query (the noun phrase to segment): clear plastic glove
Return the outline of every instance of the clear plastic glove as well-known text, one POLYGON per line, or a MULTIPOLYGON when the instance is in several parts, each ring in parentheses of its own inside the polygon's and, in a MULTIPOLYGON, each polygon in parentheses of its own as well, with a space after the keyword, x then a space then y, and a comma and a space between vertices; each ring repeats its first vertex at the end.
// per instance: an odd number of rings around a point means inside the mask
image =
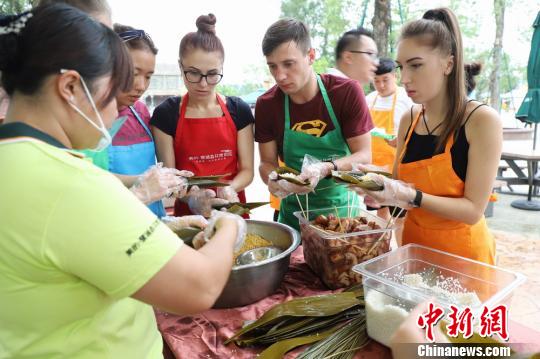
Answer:
POLYGON ((188 200, 187 202, 190 209, 193 213, 201 215, 208 218, 211 214, 214 206, 220 206, 225 205, 230 202, 226 200, 221 198, 216 198, 216 194, 213 190, 209 189, 200 189, 196 186, 193 186, 190 190, 188 194, 188 200))
POLYGON ((308 186, 298 186, 303 188, 303 192, 296 192, 304 194, 314 191, 320 180, 330 175, 334 167, 332 163, 328 162, 317 162, 304 166, 303 166, 301 174, 299 175, 299 179, 305 181, 305 180, 309 181, 310 185, 308 186))
POLYGON ((204 238, 197 238, 197 242, 194 237, 193 245, 196 249, 200 248, 212 238, 217 230, 218 230, 225 220, 232 220, 236 223, 237 227, 237 234, 234 246, 234 252, 238 251, 244 243, 247 230, 247 226, 245 220, 241 217, 237 215, 231 213, 213 210, 209 221, 204 232, 204 238))
POLYGON ((170 168, 163 168, 162 163, 158 163, 150 168, 136 179, 135 184, 129 189, 139 200, 145 204, 149 204, 174 194, 183 194, 187 191, 188 183, 186 178, 193 173, 186 171, 180 171, 170 168))
POLYGON ((227 186, 225 187, 218 187, 217 190, 217 197, 223 199, 224 199, 231 203, 236 203, 240 202, 238 195, 238 193, 231 187, 233 186, 227 186))
POLYGON ((186 215, 188 216, 176 217, 168 216, 161 219, 170 229, 174 231, 178 231, 184 228, 190 227, 194 227, 203 229, 207 226, 208 222, 203 216, 199 215, 186 215))
POLYGON ((312 190, 307 186, 302 186, 296 185, 283 179, 278 179, 278 174, 273 170, 269 175, 268 186, 268 190, 275 196, 279 198, 284 198, 294 193, 306 193, 312 190), (307 192, 303 192, 307 190, 307 192))
POLYGON ((371 164, 364 164, 355 162, 355 163, 350 164, 352 165, 352 170, 355 171, 361 171, 365 173, 371 172, 374 171, 385 172, 389 172, 390 170, 388 166, 379 166, 371 164))
POLYGON ((365 203, 373 207, 371 200, 375 201, 379 206, 383 205, 396 206, 404 209, 408 209, 412 208, 411 203, 414 199, 416 195, 416 191, 410 184, 397 180, 390 179, 384 176, 373 173, 369 173, 365 176, 380 185, 384 185, 384 189, 380 191, 371 191, 352 185, 348 186, 362 196, 366 196, 365 203))
POLYGON ((385 138, 385 142, 390 146, 394 148, 398 147, 397 146, 397 136, 389 140, 386 140, 385 138))
MULTIPOLYGON (((182 177, 187 178, 194 176, 194 173, 186 170, 179 170, 171 168, 164 168, 164 170, 169 171, 175 175, 178 176, 182 177)), ((169 196, 173 196, 177 198, 181 198, 185 196, 186 196, 188 189, 188 185, 182 187, 180 191, 175 191, 169 196)))

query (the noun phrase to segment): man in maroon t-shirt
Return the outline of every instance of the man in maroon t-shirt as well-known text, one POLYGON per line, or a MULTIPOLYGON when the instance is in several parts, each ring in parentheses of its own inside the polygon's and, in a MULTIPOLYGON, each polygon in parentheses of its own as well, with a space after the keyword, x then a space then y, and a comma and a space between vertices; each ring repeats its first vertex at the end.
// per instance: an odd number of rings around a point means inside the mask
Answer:
MULTIPOLYGON (((261 162, 259 170, 262 178, 268 185, 270 192, 284 199, 280 212, 280 221, 298 228, 296 219, 291 218, 292 211, 296 209, 292 200, 284 209, 283 204, 291 193, 305 194, 313 191, 319 182, 330 174, 332 170, 351 170, 353 162, 364 163, 371 163, 371 141, 369 132, 373 126, 363 92, 357 81, 329 75, 316 75, 312 66, 315 59, 315 53, 311 45, 307 26, 298 20, 290 19, 282 19, 273 24, 266 32, 262 45, 269 69, 277 85, 258 98, 255 109, 255 139, 259 144, 261 162), (277 180, 274 170, 278 165, 278 156, 289 166, 302 171, 300 178, 309 180, 311 186, 297 186, 283 180, 277 180), (312 155, 322 161, 302 168, 303 154, 312 155)), ((309 205, 325 206, 343 205, 343 191, 339 194, 333 190, 326 192, 318 192, 317 198, 309 199, 309 205)))

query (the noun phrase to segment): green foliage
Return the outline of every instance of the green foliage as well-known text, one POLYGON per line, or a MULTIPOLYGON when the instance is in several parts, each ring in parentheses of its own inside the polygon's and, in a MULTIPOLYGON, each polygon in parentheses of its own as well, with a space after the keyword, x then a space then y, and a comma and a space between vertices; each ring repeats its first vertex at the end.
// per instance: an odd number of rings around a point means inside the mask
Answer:
MULTIPOLYGON (((500 93, 504 94, 509 92, 525 82, 526 82, 526 66, 520 66, 512 63, 510 54, 504 52, 501 64, 501 70, 499 74, 499 81, 500 93)), ((489 97, 489 75, 492 69, 491 56, 491 50, 485 50, 475 55, 474 60, 482 63, 483 67, 481 73, 476 78, 477 85, 475 91, 476 95, 475 97, 480 100, 487 100, 489 97)))
POLYGON ((37 0, 0 0, 0 14, 14 14, 22 12, 28 10, 37 3, 37 0))
POLYGON ((219 84, 217 87, 217 92, 226 96, 242 96, 255 91, 256 90, 261 88, 261 84, 251 83, 239 85, 219 84))
POLYGON ((354 8, 354 0, 283 0, 281 6, 281 16, 286 17, 290 17, 304 21, 310 29, 312 41, 312 46, 316 49, 319 59, 315 65, 315 70, 323 72, 334 63, 334 51, 338 38, 346 31, 355 27, 353 19, 349 19, 351 8, 354 8))

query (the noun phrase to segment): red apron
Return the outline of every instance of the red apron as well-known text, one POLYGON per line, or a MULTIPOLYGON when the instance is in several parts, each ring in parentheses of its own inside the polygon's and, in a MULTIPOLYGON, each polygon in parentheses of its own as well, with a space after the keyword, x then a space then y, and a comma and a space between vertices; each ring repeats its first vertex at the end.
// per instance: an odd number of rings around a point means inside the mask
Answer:
MULTIPOLYGON (((219 175, 230 173, 224 180, 231 180, 238 174, 237 129, 225 104, 220 96, 216 94, 217 100, 224 114, 222 117, 210 118, 186 118, 185 115, 189 97, 187 93, 181 102, 174 142, 176 169, 192 171, 197 176, 219 175)), ((192 214, 187 205, 179 200, 175 201, 174 216, 180 216, 192 214)), ((243 190, 237 194, 241 202, 245 203, 245 194, 243 190)))

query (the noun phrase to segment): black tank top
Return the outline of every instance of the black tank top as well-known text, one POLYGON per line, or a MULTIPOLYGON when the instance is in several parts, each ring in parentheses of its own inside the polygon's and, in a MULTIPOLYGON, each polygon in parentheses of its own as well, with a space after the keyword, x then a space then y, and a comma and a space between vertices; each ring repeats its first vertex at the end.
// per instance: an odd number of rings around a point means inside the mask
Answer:
MULTIPOLYGON (((440 151, 435 153, 436 144, 439 136, 433 135, 420 135, 413 131, 411 137, 406 148, 402 163, 409 163, 430 158, 437 154, 444 152, 444 148, 440 151)), ((463 181, 465 181, 467 172, 469 144, 466 137, 465 126, 473 113, 480 107, 486 104, 480 104, 471 111, 464 123, 460 128, 457 135, 454 139, 454 143, 451 149, 452 167, 457 176, 463 181)), ((407 136, 411 130, 413 119, 413 112, 411 106, 411 125, 410 125, 406 135, 407 136)))

